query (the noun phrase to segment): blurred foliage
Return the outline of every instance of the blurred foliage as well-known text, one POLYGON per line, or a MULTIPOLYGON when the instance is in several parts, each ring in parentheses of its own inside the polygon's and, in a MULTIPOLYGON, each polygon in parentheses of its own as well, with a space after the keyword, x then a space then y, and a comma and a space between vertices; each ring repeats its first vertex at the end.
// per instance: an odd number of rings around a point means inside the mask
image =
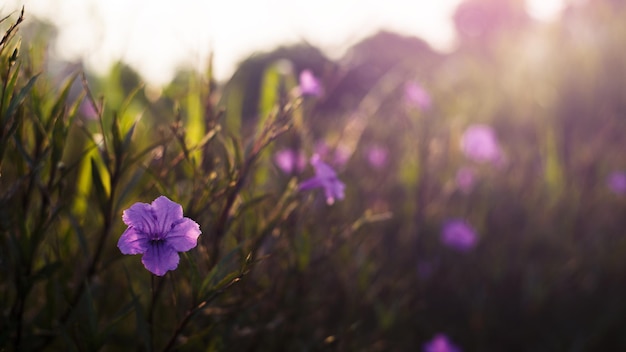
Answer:
POLYGON ((273 350, 414 351, 440 332, 467 351, 626 350, 626 261, 626 196, 610 192, 605 179, 613 171, 625 170, 626 95, 625 8, 616 1, 599 1, 570 6, 556 23, 535 23, 521 12, 520 1, 466 1, 454 16, 462 40, 457 51, 446 55, 434 52, 421 40, 382 32, 354 46, 342 60, 333 62, 316 49, 303 45, 252 56, 224 85, 212 80, 210 63, 205 73, 182 71, 170 85, 160 88, 143 86, 137 74, 120 62, 106 77, 89 76, 74 64, 60 69, 44 53, 48 37, 27 34, 29 43, 19 38, 22 15, 2 16, 0 132, 0 350, 205 350, 210 351, 273 350), (152 276, 135 256, 123 256, 115 246, 125 228, 120 214, 134 202, 150 202, 161 194, 183 205, 185 216, 199 223, 202 231, 197 248, 182 254, 179 268, 161 277, 152 276), (346 198, 328 207, 321 191, 299 192, 297 185, 313 173, 311 168, 285 175, 275 164, 273 154, 280 149, 296 149, 311 157, 324 144, 324 157, 346 184, 346 198), (459 145, 463 131, 476 122, 494 127, 505 156, 501 164, 478 164, 464 156, 459 145), (471 252, 459 253, 440 242, 441 225, 449 218, 465 218, 479 233, 479 244, 471 252), (321 98, 297 95, 298 73, 310 68, 325 86, 321 98), (432 107, 419 107, 405 100, 405 83, 418 82, 432 96, 432 107), (465 192, 454 182, 458 170, 469 167, 477 176, 473 188, 465 192), (369 163, 367 149, 382 146, 388 155, 382 168, 369 163))

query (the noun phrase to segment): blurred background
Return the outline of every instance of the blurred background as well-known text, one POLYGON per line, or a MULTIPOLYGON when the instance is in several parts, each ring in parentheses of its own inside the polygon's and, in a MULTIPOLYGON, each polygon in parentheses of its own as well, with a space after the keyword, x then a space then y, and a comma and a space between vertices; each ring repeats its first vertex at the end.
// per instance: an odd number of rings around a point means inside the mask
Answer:
MULTIPOLYGON (((3 14, 25 6, 31 21, 37 20, 54 26, 54 39, 50 44, 50 53, 59 59, 71 61, 82 60, 89 69, 101 74, 107 72, 115 61, 122 60, 140 73, 147 82, 160 85, 171 80, 177 68, 187 65, 202 70, 212 52, 214 56, 215 77, 223 81, 233 73, 238 62, 254 52, 268 50, 276 46, 306 42, 323 50, 326 55, 337 59, 352 45, 382 29, 402 34, 421 37, 438 50, 451 51, 458 43, 453 21, 453 13, 461 0, 445 0, 434 2, 389 1, 383 7, 378 1, 319 1, 313 2, 278 0, 250 1, 208 1, 186 0, 180 2, 136 0, 131 1, 63 0, 5 0, 0 8, 3 14)), ((565 0, 528 0, 523 4, 529 15, 538 20, 554 20, 564 8, 565 0)))
MULTIPOLYGON (((128 105, 127 127, 136 121, 148 131, 134 139, 145 146, 157 132, 149 127, 171 122, 173 107, 180 107, 191 140, 199 141, 209 128, 209 108, 219 110, 225 132, 245 140, 253 137, 274 105, 284 97, 302 99, 294 133, 283 136, 259 159, 263 168, 250 179, 246 201, 260 194, 281 194, 290 180, 313 176, 313 170, 276 156, 288 149, 307 160, 315 154, 334 169, 345 186, 345 198, 328 205, 321 192, 305 201, 307 212, 288 217, 264 248, 282 253, 266 260, 210 314, 202 315, 193 332, 210 334, 214 350, 256 350, 429 351, 433 343, 470 351, 626 351, 626 8, 620 0, 507 0, 385 1, 234 1, 28 1, 5 1, 0 9, 4 15, 25 5, 27 20, 21 31, 25 42, 45 43, 46 71, 54 82, 83 67, 94 91, 105 96, 107 106, 120 106, 142 81, 148 84, 128 105), (211 323, 210 333, 201 329, 211 323)), ((185 200, 184 181, 161 164, 164 185, 185 200)), ((248 227, 240 225, 223 246, 233 249, 248 227)), ((203 229, 212 223, 215 213, 195 213, 203 229)), ((276 204, 261 199, 258 203, 269 209, 276 204)), ((80 113, 94 118, 87 105, 80 113)), ((267 215, 261 209, 249 219, 267 215)))

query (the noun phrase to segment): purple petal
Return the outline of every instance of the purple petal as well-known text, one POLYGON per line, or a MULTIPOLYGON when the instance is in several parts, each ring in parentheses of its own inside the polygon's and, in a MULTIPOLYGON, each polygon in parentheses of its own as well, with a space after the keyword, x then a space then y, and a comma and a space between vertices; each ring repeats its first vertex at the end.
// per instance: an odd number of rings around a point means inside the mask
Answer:
POLYGON ((306 95, 317 96, 321 96, 323 93, 323 89, 320 83, 310 70, 306 69, 308 70, 303 70, 300 74, 299 81, 299 85, 301 94, 306 95))
POLYGON ((378 169, 384 167, 387 161, 388 153, 387 149, 381 146, 376 145, 372 145, 367 149, 366 154, 369 164, 373 167, 378 169))
POLYGON ((149 245, 145 253, 142 258, 142 262, 147 270, 158 276, 163 276, 167 271, 176 269, 179 262, 179 256, 177 252, 164 241, 152 241, 149 245))
POLYGON ((426 90, 416 82, 409 82, 405 84, 405 98, 408 103, 413 106, 418 107, 424 110, 428 110, 431 106, 432 102, 430 96, 426 90))
POLYGON ((344 190, 345 192, 345 184, 337 179, 327 182, 323 185, 325 192, 326 200, 328 205, 332 205, 336 199, 340 200, 344 199, 345 195, 344 190))
POLYGON ((280 151, 276 153, 274 159, 277 165, 283 172, 288 173, 301 172, 306 165, 306 158, 303 153, 288 149, 280 151))
POLYGON ((443 227, 441 235, 441 239, 442 243, 449 247, 462 252, 468 251, 472 249, 476 246, 478 239, 476 232, 468 223, 463 220, 454 219, 446 222, 443 227))
POLYGON ((122 218, 124 223, 129 226, 135 227, 142 232, 150 234, 150 233, 154 233, 156 229, 154 225, 156 220, 155 215, 152 208, 149 204, 145 203, 137 202, 128 209, 124 210, 122 218))
POLYGON ((311 159, 311 163, 314 167, 316 176, 321 179, 327 179, 336 178, 337 176, 335 171, 327 164, 321 161, 321 160, 318 155, 314 155, 311 159))
POLYGON ((139 231, 132 226, 126 229, 118 241, 118 247, 123 254, 138 254, 145 253, 149 246, 149 240, 147 236, 143 233, 139 231))
POLYGON ((607 184, 610 190, 615 194, 619 195, 626 194, 626 172, 617 171, 611 173, 607 178, 607 184))
POLYGON ((299 183, 299 190, 309 190, 315 188, 321 187, 322 185, 322 181, 316 176, 299 183))
POLYGON ((151 203, 152 208, 156 217, 155 222, 157 233, 164 235, 168 233, 174 223, 183 218, 183 211, 182 206, 172 201, 164 196, 160 196, 151 203))
POLYGON ((424 344, 423 349, 424 352, 460 352, 461 350, 457 346, 453 344, 445 334, 439 333, 433 337, 433 339, 424 344))
POLYGON ((463 152, 468 158, 478 162, 498 162, 502 157, 502 153, 494 130, 489 125, 477 124, 467 128, 463 134, 461 140, 461 145, 463 152))
POLYGON ((166 243, 177 252, 184 252, 194 248, 197 244, 197 239, 201 233, 199 226, 196 222, 188 218, 183 218, 175 223, 168 234, 166 236, 166 243))

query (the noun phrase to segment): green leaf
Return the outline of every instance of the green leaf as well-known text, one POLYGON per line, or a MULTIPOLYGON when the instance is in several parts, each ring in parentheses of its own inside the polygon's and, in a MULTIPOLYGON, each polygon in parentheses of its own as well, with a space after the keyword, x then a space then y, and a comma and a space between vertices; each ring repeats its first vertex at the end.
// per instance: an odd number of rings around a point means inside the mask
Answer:
POLYGON ((101 176, 99 167, 96 162, 95 158, 91 157, 91 169, 92 179, 96 194, 97 199, 100 207, 104 213, 108 199, 108 194, 105 187, 102 176, 101 176))
POLYGON ((76 78, 77 72, 69 77, 61 87, 61 92, 55 102, 50 113, 50 116, 46 124, 46 130, 49 131, 53 122, 58 121, 63 115, 66 105, 68 95, 73 82, 76 78))
POLYGON ((31 284, 33 284, 41 280, 49 278, 61 267, 62 267, 62 263, 60 261, 56 261, 51 263, 47 264, 38 270, 32 275, 31 280, 31 284))
POLYGON ((27 84, 23 87, 22 87, 17 96, 13 96, 7 108, 6 112, 4 116, 3 122, 6 122, 6 118, 12 117, 15 113, 20 104, 22 103, 26 96, 31 90, 36 81, 40 74, 36 74, 35 76, 31 77, 27 84))
POLYGON ((113 121, 111 127, 111 131, 113 139, 113 146, 116 159, 121 160, 123 151, 122 148, 122 140, 119 121, 119 115, 115 112, 113 116, 113 121))
POLYGON ((146 315, 138 297, 135 293, 132 287, 133 282, 127 269, 123 268, 126 275, 128 289, 131 297, 131 302, 133 306, 135 313, 137 329, 137 333, 145 343, 146 349, 148 352, 153 350, 150 335, 150 328, 147 323, 146 315))
MULTIPOLYGON (((2 106, 8 107, 9 100, 13 95, 16 83, 20 73, 21 63, 19 63, 15 66, 10 78, 7 82, 6 87, 2 92, 3 101, 2 106)), ((5 115, 0 110, 0 122, 4 122, 5 115)))
POLYGON ((235 261, 234 258, 239 252, 240 254, 241 246, 237 246, 220 259, 220 260, 203 280, 200 286, 199 293, 200 300, 205 300, 210 293, 210 292, 218 289, 223 285, 225 280, 232 279, 239 275, 240 270, 233 271, 229 269, 235 261), (226 272, 231 272, 227 274, 226 272))
POLYGON ((125 135, 124 138, 122 145, 122 150, 124 151, 128 151, 132 138, 135 129, 137 124, 137 122, 134 122, 129 130, 125 135))

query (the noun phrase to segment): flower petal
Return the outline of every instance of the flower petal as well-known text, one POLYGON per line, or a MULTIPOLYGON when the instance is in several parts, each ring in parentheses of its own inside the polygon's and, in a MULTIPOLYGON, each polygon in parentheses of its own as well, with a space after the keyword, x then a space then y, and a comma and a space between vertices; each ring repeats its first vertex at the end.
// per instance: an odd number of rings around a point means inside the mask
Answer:
POLYGON ((184 252, 194 248, 197 244, 197 240, 201 232, 198 224, 194 221, 188 218, 183 218, 175 223, 170 231, 166 236, 166 243, 177 252, 184 252))
POLYGON ((149 246, 149 241, 146 235, 142 232, 132 226, 126 229, 118 241, 118 247, 123 254, 138 254, 145 253, 149 246))
POLYGON ((160 196, 152 202, 151 206, 154 212, 156 218, 155 221, 155 226, 156 232, 164 236, 170 231, 175 222, 183 218, 183 211, 182 206, 172 201, 164 196, 160 196))
POLYGON ((335 200, 340 200, 344 199, 345 195, 344 190, 345 192, 345 184, 337 179, 334 179, 324 183, 324 188, 326 199, 328 205, 332 205, 335 200))
POLYGON ((179 254, 164 241, 158 241, 156 242, 151 242, 142 258, 142 262, 147 270, 158 276, 163 276, 167 271, 176 269, 179 263, 179 254))
POLYGON ((315 188, 322 187, 323 183, 323 181, 318 177, 316 176, 304 181, 299 184, 299 190, 303 191, 304 190, 309 190, 315 188))
POLYGON ((123 212, 123 216, 122 217, 123 221, 126 225, 134 227, 140 231, 146 233, 154 233, 155 227, 154 228, 155 220, 155 215, 152 208, 149 204, 145 203, 137 202, 123 212))

